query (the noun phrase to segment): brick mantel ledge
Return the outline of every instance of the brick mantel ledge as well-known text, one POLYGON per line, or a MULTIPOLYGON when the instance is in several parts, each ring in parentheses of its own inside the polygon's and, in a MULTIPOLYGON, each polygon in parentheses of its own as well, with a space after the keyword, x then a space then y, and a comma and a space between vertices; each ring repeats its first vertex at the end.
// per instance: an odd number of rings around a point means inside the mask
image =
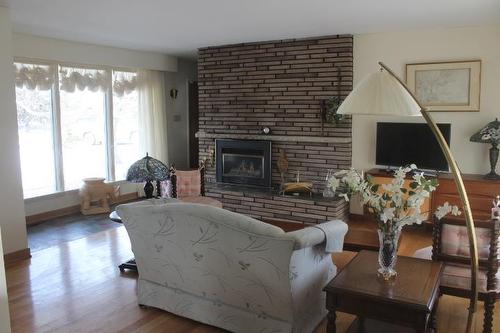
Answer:
POLYGON ((351 137, 332 137, 310 136, 302 136, 280 135, 270 135, 248 134, 212 133, 200 132, 195 133, 197 138, 222 139, 236 139, 259 140, 279 141, 290 142, 303 142, 326 143, 342 143, 344 144, 352 142, 351 137))

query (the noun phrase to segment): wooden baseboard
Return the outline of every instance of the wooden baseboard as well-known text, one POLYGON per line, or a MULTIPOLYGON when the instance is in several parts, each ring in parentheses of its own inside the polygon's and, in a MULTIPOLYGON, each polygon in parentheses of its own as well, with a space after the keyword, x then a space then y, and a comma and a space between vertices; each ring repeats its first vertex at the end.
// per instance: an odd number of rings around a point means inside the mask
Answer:
MULTIPOLYGON (((70 215, 76 214, 80 212, 80 205, 74 205, 67 207, 63 208, 54 210, 32 215, 26 217, 26 223, 28 226, 37 224, 53 219, 70 215)), ((113 203, 118 204, 123 203, 137 199, 138 197, 137 193, 133 192, 119 196, 113 203)))
POLYGON ((4 256, 4 260, 5 266, 9 266, 19 261, 31 258, 31 255, 30 248, 26 248, 21 250, 20 250, 6 254, 4 256))

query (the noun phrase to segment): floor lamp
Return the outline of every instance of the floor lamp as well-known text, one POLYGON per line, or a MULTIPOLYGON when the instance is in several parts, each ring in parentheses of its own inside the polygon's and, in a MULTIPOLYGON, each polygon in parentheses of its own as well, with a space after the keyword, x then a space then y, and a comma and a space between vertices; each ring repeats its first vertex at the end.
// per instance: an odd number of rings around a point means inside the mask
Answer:
POLYGON ((471 258, 471 293, 466 332, 471 332, 477 305, 478 296, 477 287, 478 256, 474 223, 469 203, 461 173, 448 145, 439 129, 426 109, 402 81, 383 63, 379 61, 380 70, 365 77, 346 98, 337 111, 338 114, 346 114, 409 116, 422 116, 436 138, 447 161, 456 184, 463 206, 463 210, 467 225, 469 243, 471 258))

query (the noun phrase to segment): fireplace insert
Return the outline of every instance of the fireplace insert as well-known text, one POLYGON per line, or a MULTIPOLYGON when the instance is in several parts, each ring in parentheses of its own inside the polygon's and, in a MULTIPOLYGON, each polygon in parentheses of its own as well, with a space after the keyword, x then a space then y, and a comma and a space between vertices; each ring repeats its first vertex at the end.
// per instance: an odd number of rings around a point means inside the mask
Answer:
POLYGON ((216 139, 216 176, 217 182, 250 185, 266 187, 271 187, 271 141, 236 140, 216 139))

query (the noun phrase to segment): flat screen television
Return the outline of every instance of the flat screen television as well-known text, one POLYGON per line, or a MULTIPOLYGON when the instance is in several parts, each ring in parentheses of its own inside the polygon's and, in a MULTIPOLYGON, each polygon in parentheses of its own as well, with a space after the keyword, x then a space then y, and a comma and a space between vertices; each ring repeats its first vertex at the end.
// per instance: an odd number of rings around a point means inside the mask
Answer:
MULTIPOLYGON (((445 171, 449 170, 448 164, 445 157, 442 152, 438 143, 427 124, 423 123, 409 123, 377 122, 377 129, 376 156, 376 164, 381 166, 394 167, 404 166, 414 163, 420 169, 428 170, 445 171)), ((450 143, 451 124, 437 124, 448 144, 450 143)))

